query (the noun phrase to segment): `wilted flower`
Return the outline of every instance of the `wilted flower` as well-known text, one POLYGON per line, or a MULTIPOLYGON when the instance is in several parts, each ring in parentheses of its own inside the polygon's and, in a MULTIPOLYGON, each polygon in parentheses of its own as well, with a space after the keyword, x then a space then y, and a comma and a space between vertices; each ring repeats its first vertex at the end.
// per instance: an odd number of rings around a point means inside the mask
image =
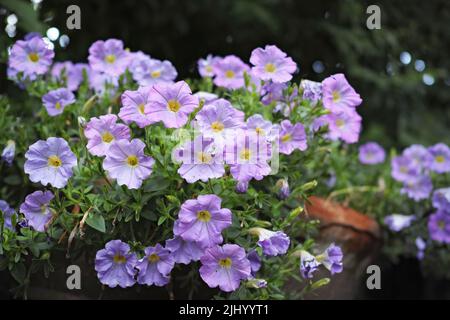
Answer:
POLYGON ((175 263, 188 264, 192 261, 198 261, 204 253, 204 251, 196 242, 190 241, 184 241, 180 236, 176 236, 172 239, 166 240, 166 247, 170 252, 175 262, 175 263))
POLYGON ((392 215, 389 215, 384 218, 384 222, 388 227, 391 231, 398 232, 404 229, 409 227, 414 220, 416 220, 416 216, 412 215, 408 216, 409 215, 394 214, 390 214, 392 215))
POLYGON ((143 128, 151 124, 152 122, 145 113, 150 113, 149 106, 149 99, 150 87, 141 87, 135 91, 127 90, 121 95, 122 106, 118 115, 126 124, 131 124, 129 123, 134 122, 139 126, 137 127, 143 128))
POLYGON ((35 231, 44 232, 46 229, 46 224, 51 220, 52 216, 52 212, 49 207, 49 202, 55 197, 51 191, 35 191, 27 196, 24 202, 20 207, 20 212, 23 213, 26 219, 29 226, 33 227, 35 231))
POLYGON ((155 160, 151 157, 144 154, 145 143, 138 139, 134 139, 130 141, 126 140, 115 140, 110 146, 103 162, 103 167, 108 173, 111 178, 116 179, 119 185, 125 185, 130 189, 138 189, 142 184, 142 182, 150 176, 155 160))
POLYGON ((236 192, 241 193, 246 193, 248 189, 249 185, 249 181, 237 181, 236 188, 236 192))
POLYGON ((30 146, 28 150, 25 154, 26 161, 24 165, 24 171, 28 174, 31 181, 36 183, 41 182, 44 186, 49 184, 56 188, 61 188, 65 187, 69 179, 72 175, 72 168, 77 165, 77 158, 71 150, 66 140, 61 138, 51 137, 46 140, 40 140, 30 146))
POLYGON ((32 77, 35 75, 40 75, 44 74, 48 71, 54 56, 54 51, 48 48, 42 38, 38 37, 32 37, 31 39, 23 41, 24 40, 18 40, 12 47, 9 59, 9 66, 18 72, 23 72, 25 76, 32 77))
POLYGON ((12 223, 12 217, 15 216, 17 217, 13 208, 11 208, 7 202, 3 200, 0 200, 0 211, 3 215, 4 225, 4 227, 12 231, 16 230, 15 229, 12 223))
POLYGON ((371 165, 381 163, 383 163, 386 155, 384 150, 378 143, 374 142, 369 142, 359 147, 359 161, 364 164, 368 164, 371 165))
POLYGON ((9 165, 11 165, 14 159, 15 153, 15 141, 11 140, 8 140, 7 143, 6 147, 3 150, 1 156, 1 160, 5 162, 9 165))
POLYGON ((97 251, 95 262, 95 269, 97 272, 97 276, 101 283, 113 288, 118 285, 123 288, 129 287, 135 285, 135 268, 137 261, 136 253, 131 253, 129 245, 119 240, 111 240, 106 244, 104 249, 97 251))
POLYGON ((307 148, 307 139, 304 127, 301 123, 292 124, 289 120, 284 120, 280 123, 279 138, 279 147, 280 153, 284 154, 289 155, 296 149, 304 152, 307 148))
POLYGON ((46 94, 42 97, 42 101, 47 111, 50 116, 55 116, 63 113, 64 109, 67 105, 73 104, 75 101, 75 96, 71 91, 66 88, 60 88, 51 91, 46 94))
POLYGON ((431 161, 428 167, 431 170, 438 173, 443 173, 450 172, 450 149, 446 144, 442 143, 438 143, 428 149, 432 157, 433 161, 431 161))
POLYGON ((245 250, 240 246, 233 244, 226 244, 222 246, 214 246, 206 249, 205 253, 201 258, 200 277, 207 283, 209 287, 213 288, 218 286, 222 291, 229 292, 236 290, 240 285, 240 281, 246 279, 250 276, 251 270, 250 263, 246 256, 245 250))
POLYGON ((437 212, 429 216, 428 224, 428 228, 431 239, 443 243, 450 244, 450 215, 442 210, 438 210, 437 212))
POLYGON ((128 140, 130 139, 130 129, 125 125, 116 123, 117 119, 117 115, 109 114, 103 116, 91 118, 85 127, 84 134, 88 140, 87 149, 93 155, 102 157, 106 155, 112 143, 115 141, 123 139, 128 140))
POLYGON ((248 65, 244 63, 241 59, 233 55, 229 55, 220 60, 215 63, 215 70, 216 76, 214 80, 214 84, 220 87, 224 87, 228 89, 236 89, 244 87, 245 83, 244 78, 244 73, 249 71, 248 65))
POLYGON ((324 107, 334 113, 345 112, 358 106, 362 103, 362 99, 360 97, 351 86, 348 82, 343 74, 335 74, 322 81, 323 103, 324 107))
POLYGON ((288 198, 290 194, 290 190, 289 185, 287 179, 279 179, 276 183, 276 187, 278 190, 278 196, 280 199, 284 199, 288 198))
POLYGON ((304 279, 309 279, 313 278, 314 274, 314 272, 319 269, 317 268, 321 265, 320 264, 314 255, 313 255, 306 251, 302 250, 301 252, 300 263, 300 273, 304 279))
POLYGON ((403 188, 399 191, 403 194, 407 194, 409 198, 416 200, 414 201, 419 201, 424 199, 428 199, 433 189, 432 181, 430 177, 426 175, 419 175, 404 182, 403 188))
POLYGON ((123 42, 121 40, 113 39, 109 39, 105 41, 101 40, 96 41, 92 44, 89 49, 89 55, 88 59, 90 67, 95 71, 101 72, 113 77, 117 77, 124 73, 128 66, 130 62, 130 58, 128 52, 124 48, 123 42))
POLYGON ((309 80, 302 80, 300 84, 300 87, 303 91, 303 99, 309 101, 313 103, 316 103, 322 99, 322 83, 309 80))
POLYGON ((174 266, 174 260, 169 250, 164 248, 159 243, 154 247, 149 247, 145 248, 145 256, 141 259, 140 259, 136 265, 136 267, 139 271, 137 281, 140 284, 162 286, 166 285, 169 281, 169 275, 174 266))
POLYGON ((296 63, 284 52, 274 45, 266 45, 264 49, 260 48, 254 49, 251 54, 250 61, 253 66, 251 72, 257 77, 265 81, 271 81, 275 83, 282 83, 290 81, 292 78, 292 74, 296 71, 297 67, 296 63))
POLYGON ((288 249, 290 244, 290 240, 288 236, 284 232, 280 231, 275 231, 277 232, 272 231, 262 228, 256 227, 258 228, 253 228, 249 229, 249 233, 252 234, 258 235, 259 239, 258 244, 263 250, 264 255, 273 256, 281 255, 286 253, 288 249))

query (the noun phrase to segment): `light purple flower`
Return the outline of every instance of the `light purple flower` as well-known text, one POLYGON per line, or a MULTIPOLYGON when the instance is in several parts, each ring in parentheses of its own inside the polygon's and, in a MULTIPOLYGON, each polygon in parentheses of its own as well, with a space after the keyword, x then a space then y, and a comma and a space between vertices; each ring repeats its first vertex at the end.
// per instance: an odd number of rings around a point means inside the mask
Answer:
POLYGON ((8 164, 10 166, 12 163, 14 159, 15 153, 15 145, 16 147, 15 141, 11 140, 8 140, 6 146, 3 150, 1 156, 1 160, 8 164))
POLYGON ((445 188, 437 189, 436 189, 433 194, 432 199, 432 203, 434 208, 443 210, 450 213, 450 187, 445 188))
POLYGON ((192 261, 198 261, 204 253, 204 250, 195 242, 189 241, 185 241, 180 237, 177 236, 172 239, 166 240, 166 248, 170 251, 175 263, 188 264, 192 261))
POLYGON ((130 63, 128 67, 129 70, 132 74, 133 75, 143 71, 144 66, 147 62, 151 61, 151 57, 147 54, 141 51, 136 51, 138 52, 131 52, 128 54, 130 61, 130 63))
POLYGON ((61 188, 65 187, 69 179, 72 175, 72 168, 77 165, 77 158, 71 150, 66 140, 61 138, 51 137, 46 140, 40 140, 30 146, 28 150, 25 154, 26 161, 24 165, 24 172, 29 175, 29 179, 33 182, 41 182, 44 186, 48 184, 56 188, 61 188))
POLYGON ((131 124, 129 123, 134 122, 139 126, 137 127, 143 128, 151 124, 153 122, 147 117, 146 113, 150 112, 149 105, 149 99, 150 87, 141 87, 135 91, 127 90, 121 95, 122 106, 118 115, 126 124, 131 124))
POLYGON ((276 186, 278 190, 278 197, 283 200, 289 197, 290 193, 290 190, 289 185, 287 179, 280 179, 276 182, 276 186))
POLYGON ((362 99, 360 97, 351 86, 348 82, 343 74, 335 74, 323 80, 322 85, 323 99, 322 99, 324 107, 334 113, 338 113, 352 109, 358 106, 362 103, 362 99))
POLYGON ((199 101, 203 101, 203 104, 208 104, 218 99, 219 98, 217 94, 207 92, 203 91, 199 91, 193 94, 193 95, 199 99, 199 101))
POLYGON ((424 257, 425 251, 427 246, 425 241, 420 237, 417 237, 415 241, 416 246, 418 251, 417 252, 417 258, 418 260, 422 260, 424 257))
POLYGON ((117 116, 113 114, 103 115, 103 116, 91 118, 85 127, 84 134, 88 140, 87 149, 93 155, 102 157, 105 156, 111 145, 115 141, 123 139, 128 140, 130 139, 130 129, 125 124, 116 124, 117 116))
POLYGON ((169 275, 173 268, 175 263, 173 258, 169 250, 161 246, 161 245, 157 243, 155 247, 147 247, 145 250, 145 256, 141 259, 140 259, 136 265, 136 267, 139 271, 137 281, 140 284, 162 286, 167 285, 170 279, 169 275))
POLYGON ((193 112, 199 103, 198 98, 192 95, 191 91, 187 83, 183 81, 180 81, 172 84, 164 83, 155 84, 152 88, 149 95, 149 101, 148 112, 145 113, 152 123, 162 121, 167 128, 179 128, 183 126, 187 123, 189 114, 193 112))
POLYGON ((110 146, 103 162, 103 167, 108 173, 111 178, 116 179, 119 185, 125 185, 130 189, 138 189, 142 184, 142 182, 150 176, 155 160, 151 157, 144 154, 145 143, 138 139, 134 139, 130 141, 124 140, 115 140, 110 146))
POLYGON ((124 48, 123 42, 121 40, 113 39, 109 39, 105 41, 101 40, 96 41, 92 44, 89 49, 89 55, 88 59, 90 67, 95 71, 101 72, 113 77, 117 77, 124 73, 128 66, 130 62, 130 58, 128 52, 124 48))
POLYGON ((3 216, 4 224, 4 228, 6 228, 12 231, 15 231, 15 227, 13 225, 12 220, 13 216, 17 217, 13 208, 11 208, 7 202, 3 200, 0 200, 0 211, 3 216))
POLYGON ((343 254, 341 248, 333 243, 316 259, 319 261, 323 264, 325 268, 329 270, 332 275, 342 272, 343 268, 343 262, 342 264, 343 254))
POLYGON ((420 169, 416 166, 414 166, 414 162, 411 158, 404 156, 398 156, 393 158, 391 162, 391 176, 396 180, 402 182, 406 182, 410 180, 414 180, 420 173, 420 169))
POLYGON ((427 148, 423 147, 425 146, 415 144, 407 148, 403 151, 402 155, 412 160, 412 165, 417 167, 421 169, 425 168, 429 166, 433 160, 433 158, 427 148))
POLYGON ((296 104, 296 100, 298 96, 298 90, 299 89, 295 88, 293 89, 289 96, 284 97, 279 101, 276 104, 273 110, 273 114, 274 113, 280 112, 285 117, 289 117, 294 108, 296 104))
POLYGON ((450 244, 450 215, 443 211, 439 210, 430 216, 428 222, 428 228, 431 239, 443 243, 450 244))
POLYGON ((241 88, 245 86, 244 73, 249 71, 249 66, 236 56, 232 55, 228 55, 216 63, 215 64, 215 70, 216 76, 214 80, 214 84, 220 87, 224 87, 228 89, 237 89, 241 88))
POLYGON ((89 74, 89 65, 82 63, 77 63, 75 64, 69 61, 63 62, 56 62, 53 66, 51 70, 51 74, 54 79, 59 80, 63 80, 70 91, 76 91, 79 87, 83 80, 83 70, 86 70, 87 74, 89 74))
POLYGON ((232 215, 230 210, 226 208, 221 208, 221 198, 212 194, 207 195, 199 195, 197 199, 192 199, 185 201, 182 205, 173 229, 175 236, 180 236, 183 240, 188 241, 195 242, 203 248, 222 243, 223 239, 221 232, 232 224, 232 215))
POLYGON ((123 288, 130 287, 135 284, 135 268, 137 261, 137 257, 135 253, 130 252, 130 246, 120 240, 111 240, 106 244, 104 249, 97 251, 95 262, 95 268, 98 278, 102 284, 106 285, 112 288, 116 287, 117 285, 123 288))
POLYGON ((358 113, 354 110, 350 109, 345 112, 334 114, 334 113, 326 115, 327 124, 329 129, 328 138, 334 141, 341 140, 349 144, 355 143, 359 140, 359 136, 361 129, 361 124, 362 120, 358 113))
POLYGON ((67 105, 73 104, 76 100, 74 95, 71 91, 66 88, 59 88, 54 90, 50 91, 42 97, 42 101, 47 111, 50 116, 55 116, 63 113, 64 109, 67 105))
POLYGON ((283 154, 290 155, 293 151, 297 149, 304 152, 307 148, 307 139, 304 127, 301 123, 297 123, 293 125, 289 120, 284 120, 280 123, 279 138, 279 151, 283 154))
POLYGON ((255 277, 256 273, 260 270, 262 263, 261 264, 261 259, 257 251, 253 249, 249 251, 247 255, 247 259, 249 260, 251 268, 251 276, 254 277, 255 277))
POLYGON ((246 128, 249 130, 254 130, 258 136, 265 137, 268 141, 272 141, 275 139, 274 128, 273 124, 269 121, 264 119, 262 115, 258 114, 254 114, 247 119, 246 124, 246 128))
POLYGON ((260 48, 257 48, 252 51, 250 59, 250 63, 253 64, 252 73, 257 77, 265 81, 272 81, 276 83, 284 83, 290 81, 292 78, 292 74, 296 71, 297 67, 296 63, 284 52, 274 45, 266 45, 264 49, 260 48))
POLYGON ((316 271, 317 271, 320 264, 316 258, 316 257, 309 253, 309 252, 303 250, 301 251, 300 264, 300 273, 304 279, 309 279, 313 278, 315 270, 316 271))
POLYGON ((183 163, 178 170, 178 173, 189 183, 193 183, 199 180, 206 182, 210 179, 218 178, 222 177, 225 173, 224 163, 222 155, 220 152, 216 152, 216 147, 212 138, 207 138, 201 135, 190 141, 189 141, 175 151, 177 153, 176 158, 183 163))
POLYGON ((275 231, 277 232, 272 231, 262 228, 256 227, 258 228, 251 228, 249 231, 250 234, 258 235, 259 239, 258 244, 263 250, 263 253, 268 256, 273 256, 282 255, 286 253, 288 249, 290 244, 290 240, 288 236, 284 232, 280 231, 275 231))
POLYGON ((39 37, 34 37, 28 40, 18 40, 12 47, 9 58, 9 66, 18 72, 23 72, 25 76, 32 77, 35 75, 43 75, 48 71, 54 56, 54 51, 48 48, 46 43, 39 37))
POLYGON ((248 189, 249 185, 249 181, 237 181, 236 188, 236 192, 241 193, 246 193, 248 189))
POLYGON ((437 173, 443 173, 450 172, 450 149, 446 144, 442 143, 438 143, 428 149, 432 157, 433 161, 429 164, 428 168, 433 171, 437 173))
POLYGON ((359 161, 364 164, 372 165, 382 163, 384 162, 386 154, 384 149, 378 143, 374 142, 369 142, 359 147, 359 161))
POLYGON ((421 200, 428 199, 433 189, 433 185, 430 177, 426 175, 419 175, 414 178, 410 179, 404 183, 403 187, 400 192, 403 194, 407 194, 408 197, 416 201, 416 202, 421 200))
POLYGON ((52 212, 49 207, 49 202, 55 197, 51 191, 36 191, 26 196, 24 203, 21 204, 20 208, 20 212, 23 213, 27 221, 28 225, 34 228, 34 230, 41 232, 45 232, 47 223, 51 220, 52 216, 52 212))
POLYGON ((322 83, 309 80, 302 80, 300 84, 300 87, 303 91, 303 99, 309 101, 314 104, 318 102, 318 101, 322 99, 322 83))
POLYGON ((198 67, 199 74, 203 77, 213 77, 215 74, 214 65, 222 59, 221 57, 217 57, 213 56, 211 54, 206 57, 206 59, 199 59, 197 63, 198 67))
POLYGON ((137 81, 140 86, 151 86, 156 84, 165 83, 172 83, 176 78, 178 74, 175 68, 170 61, 166 60, 162 61, 155 59, 141 59, 138 65, 136 65, 132 71, 134 80, 137 81))
POLYGON ((234 291, 239 288, 241 280, 247 279, 250 275, 251 271, 250 263, 246 256, 245 250, 240 246, 233 244, 226 244, 222 246, 214 246, 206 249, 205 254, 201 259, 200 277, 212 288, 219 287, 221 291, 229 292, 234 291))
POLYGON ((268 105, 274 101, 282 101, 284 98, 284 91, 287 87, 287 84, 283 83, 279 83, 267 82, 262 86, 260 96, 261 94, 261 101, 264 105, 268 105))
POLYGON ((104 73, 90 69, 88 74, 89 80, 89 87, 94 90, 98 94, 104 94, 106 93, 111 94, 116 91, 119 84, 119 77, 114 76, 104 73))
POLYGON ((389 215, 384 218, 384 222, 388 227, 391 231, 398 232, 406 228, 410 227, 411 223, 416 220, 416 216, 412 215, 390 214, 392 215, 389 215))

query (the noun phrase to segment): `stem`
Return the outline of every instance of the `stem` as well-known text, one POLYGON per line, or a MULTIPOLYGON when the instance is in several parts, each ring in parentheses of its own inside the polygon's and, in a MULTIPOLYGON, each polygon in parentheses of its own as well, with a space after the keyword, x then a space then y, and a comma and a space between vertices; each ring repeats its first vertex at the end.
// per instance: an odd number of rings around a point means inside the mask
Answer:
POLYGON ((355 187, 350 187, 334 191, 335 192, 330 193, 330 194, 327 199, 329 200, 334 198, 339 195, 346 194, 353 192, 361 192, 359 193, 368 192, 376 192, 381 191, 379 187, 369 186, 357 186, 355 187))

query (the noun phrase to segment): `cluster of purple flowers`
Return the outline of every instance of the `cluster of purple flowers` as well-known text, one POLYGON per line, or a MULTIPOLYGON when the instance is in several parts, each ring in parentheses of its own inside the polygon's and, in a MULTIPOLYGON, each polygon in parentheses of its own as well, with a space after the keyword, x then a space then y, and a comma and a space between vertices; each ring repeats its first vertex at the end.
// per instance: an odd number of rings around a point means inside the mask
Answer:
POLYGON ((432 197, 432 204, 436 211, 429 217, 428 224, 428 228, 431 239, 437 241, 441 243, 450 244, 450 187, 435 190, 432 197))

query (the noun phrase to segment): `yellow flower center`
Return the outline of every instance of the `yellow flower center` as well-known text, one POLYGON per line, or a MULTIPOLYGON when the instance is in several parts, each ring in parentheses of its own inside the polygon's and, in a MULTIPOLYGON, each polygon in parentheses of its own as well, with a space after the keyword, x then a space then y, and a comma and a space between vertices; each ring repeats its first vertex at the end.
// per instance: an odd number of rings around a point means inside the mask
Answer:
POLYGON ((219 264, 222 268, 226 268, 228 269, 230 268, 232 264, 232 260, 228 257, 227 258, 221 259, 219 260, 219 264))
POLYGON ((403 173, 407 173, 408 169, 407 171, 407 167, 403 166, 402 165, 399 169, 400 172, 403 173))
POLYGON ((291 134, 286 134, 282 136, 281 139, 282 142, 286 142, 291 140, 291 134))
POLYGON ((114 138, 114 136, 109 132, 105 132, 102 134, 102 138, 103 142, 108 143, 110 143, 114 138))
POLYGON ((28 56, 29 60, 34 63, 38 62, 39 60, 39 55, 37 53, 31 52, 33 53, 29 53, 28 56))
POLYGON ((151 77, 154 78, 159 78, 161 76, 161 72, 159 71, 155 71, 151 72, 151 77))
POLYGON ((235 74, 232 70, 227 70, 225 73, 225 77, 231 79, 229 78, 234 78, 235 74))
POLYGON ((444 163, 445 160, 444 156, 440 155, 435 157, 435 161, 439 163, 444 163))
POLYGON ((244 160, 249 160, 251 156, 251 154, 250 150, 246 148, 247 149, 243 149, 240 154, 240 158, 244 160))
POLYGON ((45 215, 47 214, 47 204, 46 206, 45 204, 41 206, 40 209, 42 214, 45 215))
POLYGON ((214 121, 211 125, 211 129, 215 132, 221 132, 224 128, 224 127, 223 123, 216 121, 214 121))
POLYGON ((200 210, 202 211, 198 211, 197 216, 198 220, 203 221, 201 222, 206 222, 210 221, 211 217, 211 213, 207 210, 200 210))
POLYGON ((208 153, 203 152, 199 152, 197 157, 200 163, 208 163, 212 160, 212 156, 208 153))
POLYGON ((443 230, 445 227, 446 226, 445 221, 441 221, 443 220, 439 221, 438 224, 437 222, 439 229, 443 230))
POLYGON ((266 73, 267 72, 272 73, 276 71, 276 66, 272 63, 267 63, 265 66, 266 73))
POLYGON ((137 166, 139 162, 138 159, 135 155, 131 155, 127 157, 126 161, 129 166, 133 167, 137 166))
POLYGON ((120 254, 116 254, 113 259, 114 262, 118 264, 122 264, 126 262, 126 260, 125 256, 124 256, 120 254))
POLYGON ((138 105, 138 109, 139 113, 143 115, 145 110, 145 105, 142 103, 138 105))
POLYGON ((60 167, 62 165, 62 161, 61 160, 58 156, 54 155, 53 155, 48 158, 48 165, 54 167, 60 167))
POLYGON ((336 126, 340 128, 342 128, 345 124, 345 122, 341 119, 337 119, 335 122, 336 126))
POLYGON ((153 253, 152 254, 148 256, 148 260, 150 263, 154 263, 159 261, 160 259, 160 258, 157 254, 153 253))
POLYGON ((339 92, 335 90, 332 93, 332 99, 334 100, 332 101, 336 103, 337 102, 341 99, 341 96, 339 92))
POLYGON ((167 106, 168 109, 173 112, 177 112, 180 108, 181 107, 180 104, 177 100, 173 99, 172 99, 168 101, 167 106))
POLYGON ((213 70, 212 66, 206 66, 205 69, 208 73, 212 73, 213 71, 213 70))
POLYGON ((55 105, 55 109, 59 110, 60 108, 61 110, 61 106, 62 107, 60 102, 57 102, 55 105))
POLYGON ((256 129, 255 127, 255 130, 258 136, 259 135, 264 135, 265 133, 265 131, 261 128, 257 127, 256 129))
POLYGON ((106 62, 111 64, 115 62, 116 58, 116 56, 112 54, 107 55, 105 56, 105 60, 106 62))

